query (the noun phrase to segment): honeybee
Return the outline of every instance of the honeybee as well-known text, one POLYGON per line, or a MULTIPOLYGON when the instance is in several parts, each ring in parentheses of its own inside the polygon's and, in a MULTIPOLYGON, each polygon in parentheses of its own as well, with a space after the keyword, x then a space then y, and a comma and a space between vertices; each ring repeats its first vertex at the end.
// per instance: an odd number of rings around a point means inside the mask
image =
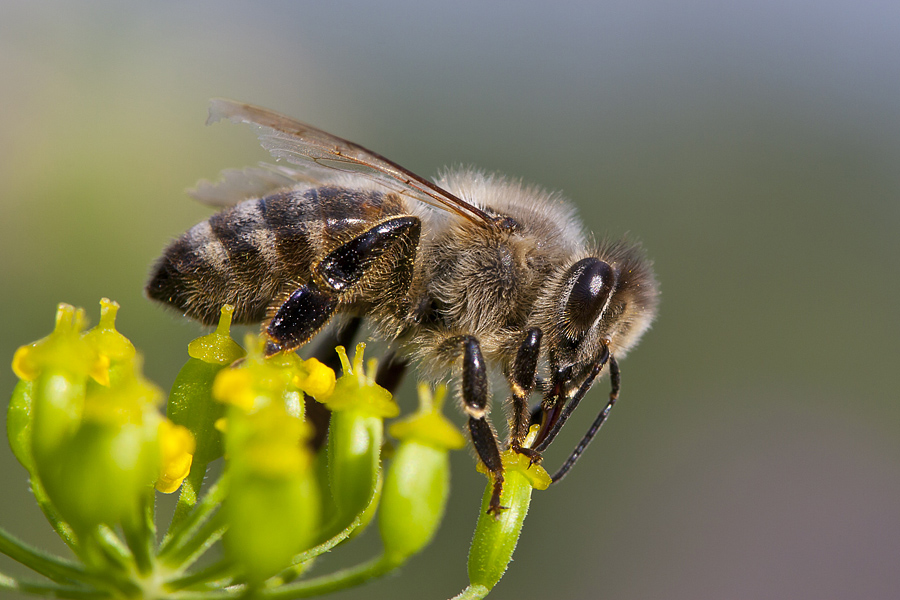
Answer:
POLYGON ((655 318, 658 291, 651 265, 637 244, 625 241, 590 243, 572 208, 562 196, 509 178, 472 169, 446 170, 433 183, 363 147, 277 113, 250 105, 219 99, 211 103, 209 123, 224 119, 256 125, 263 148, 293 166, 267 165, 225 172, 218 183, 201 182, 192 194, 203 202, 226 207, 170 244, 153 269, 146 291, 150 298, 172 306, 204 324, 214 324, 224 303, 233 304, 235 323, 261 322, 268 356, 301 348, 337 315, 363 316, 399 351, 401 369, 409 359, 418 363, 425 378, 441 378, 452 372, 459 381, 459 395, 475 451, 494 479, 489 512, 499 514, 503 475, 499 438, 489 419, 489 368, 502 372, 510 387, 507 446, 537 461, 607 364, 612 388, 608 402, 571 456, 552 478, 561 480, 603 423, 619 393, 619 360, 636 344, 655 318), (536 390, 543 396, 539 406, 529 409, 529 399, 536 390), (533 424, 539 424, 537 436, 527 434, 533 424))

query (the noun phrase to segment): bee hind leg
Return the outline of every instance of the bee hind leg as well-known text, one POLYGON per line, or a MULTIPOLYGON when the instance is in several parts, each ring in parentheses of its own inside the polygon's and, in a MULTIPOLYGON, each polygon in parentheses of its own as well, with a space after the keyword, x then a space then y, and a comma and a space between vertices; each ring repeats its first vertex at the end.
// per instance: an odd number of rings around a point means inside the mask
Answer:
POLYGON ((390 279, 396 276, 400 281, 398 285, 404 293, 409 288, 413 263, 421 231, 421 221, 412 215, 388 219, 372 227, 328 253, 314 268, 315 277, 294 291, 278 309, 265 328, 269 341, 266 347, 267 356, 296 349, 309 341, 334 315, 342 298, 350 296, 362 285, 370 274, 381 272, 390 279), (396 263, 392 269, 384 269, 384 262, 396 263))
POLYGON ((271 356, 280 352, 292 351, 309 341, 333 316, 338 306, 338 296, 326 290, 321 290, 314 282, 310 281, 293 292, 278 309, 264 329, 269 339, 265 351, 266 356, 271 356))

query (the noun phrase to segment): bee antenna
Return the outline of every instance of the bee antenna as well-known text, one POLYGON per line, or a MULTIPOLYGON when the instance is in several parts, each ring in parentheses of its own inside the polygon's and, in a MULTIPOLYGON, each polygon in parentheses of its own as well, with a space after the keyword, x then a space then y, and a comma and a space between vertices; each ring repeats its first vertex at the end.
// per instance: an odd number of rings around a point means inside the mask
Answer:
POLYGON ((604 409, 600 412, 591 426, 566 461, 552 477, 552 482, 556 483, 562 479, 572 467, 590 443, 595 435, 606 421, 611 410, 617 401, 620 389, 620 372, 617 362, 613 356, 609 354, 610 376, 611 390, 609 396, 609 400, 604 409))

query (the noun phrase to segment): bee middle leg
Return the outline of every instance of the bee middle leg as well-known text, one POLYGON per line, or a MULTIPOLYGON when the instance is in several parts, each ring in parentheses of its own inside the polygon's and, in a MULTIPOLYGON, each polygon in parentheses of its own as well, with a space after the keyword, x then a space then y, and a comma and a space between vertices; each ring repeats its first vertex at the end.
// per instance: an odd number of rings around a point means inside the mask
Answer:
POLYGON ((489 396, 486 366, 478 340, 474 336, 466 335, 450 340, 462 345, 463 354, 461 391, 465 411, 468 416, 468 426, 473 445, 479 458, 493 477, 493 489, 487 513, 497 515, 506 508, 500 505, 500 498, 504 481, 504 471, 497 436, 487 418, 489 396))
POLYGON ((265 327, 269 341, 266 347, 266 356, 294 350, 309 341, 336 313, 342 299, 350 298, 369 274, 380 272, 399 281, 398 287, 408 289, 412 274, 412 269, 421 231, 421 220, 412 216, 402 216, 385 220, 331 251, 314 268, 313 277, 305 284, 296 289, 278 309, 265 327), (385 262, 391 266, 385 269, 385 262))

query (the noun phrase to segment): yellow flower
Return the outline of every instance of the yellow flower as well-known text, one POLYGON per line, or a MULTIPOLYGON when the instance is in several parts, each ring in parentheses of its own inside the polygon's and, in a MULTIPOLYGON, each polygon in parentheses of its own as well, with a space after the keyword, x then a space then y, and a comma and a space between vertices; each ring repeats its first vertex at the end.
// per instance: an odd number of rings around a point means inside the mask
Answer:
POLYGON ((256 406, 258 394, 255 388, 253 374, 246 369, 225 369, 216 376, 213 385, 213 397, 222 402, 236 406, 247 412, 252 411, 256 406))
MULTIPOLYGON (((522 454, 516 452, 511 448, 501 452, 501 458, 504 469, 507 473, 514 472, 521 474, 532 488, 540 490, 546 490, 552 482, 551 477, 541 465, 532 463, 530 458, 522 454)), ((539 429, 538 425, 532 426, 526 439, 526 445, 530 444, 539 429)), ((477 464, 477 470, 491 477, 482 463, 477 464)))
POLYGON ((109 357, 99 353, 82 337, 81 333, 86 323, 84 310, 61 302, 57 309, 55 329, 50 335, 34 343, 18 348, 13 359, 12 368, 17 377, 25 381, 34 381, 44 372, 60 371, 78 377, 91 377, 103 385, 109 385, 109 357))
POLYGON ((375 382, 375 374, 378 362, 371 360, 364 366, 364 343, 358 343, 352 366, 344 348, 340 345, 336 348, 343 367, 343 376, 337 380, 332 394, 322 402, 331 412, 346 412, 357 411, 363 414, 381 419, 396 417, 401 411, 390 393, 375 382))
POLYGON ((163 493, 171 493, 176 491, 189 474, 195 448, 195 442, 193 436, 187 428, 174 424, 167 419, 163 419, 159 426, 160 466, 159 477, 156 483, 156 489, 163 493))
POLYGON ((446 392, 446 386, 439 386, 435 392, 433 398, 429 387, 425 384, 420 384, 418 388, 420 403, 420 407, 417 413, 394 422, 389 426, 389 433, 398 440, 413 440, 426 445, 445 450, 459 449, 465 446, 466 441, 459 428, 443 415, 441 411, 446 392))
POLYGON ((321 401, 327 398, 333 393, 335 386, 335 372, 315 358, 311 358, 301 362, 299 373, 294 377, 293 384, 317 400, 321 401))

